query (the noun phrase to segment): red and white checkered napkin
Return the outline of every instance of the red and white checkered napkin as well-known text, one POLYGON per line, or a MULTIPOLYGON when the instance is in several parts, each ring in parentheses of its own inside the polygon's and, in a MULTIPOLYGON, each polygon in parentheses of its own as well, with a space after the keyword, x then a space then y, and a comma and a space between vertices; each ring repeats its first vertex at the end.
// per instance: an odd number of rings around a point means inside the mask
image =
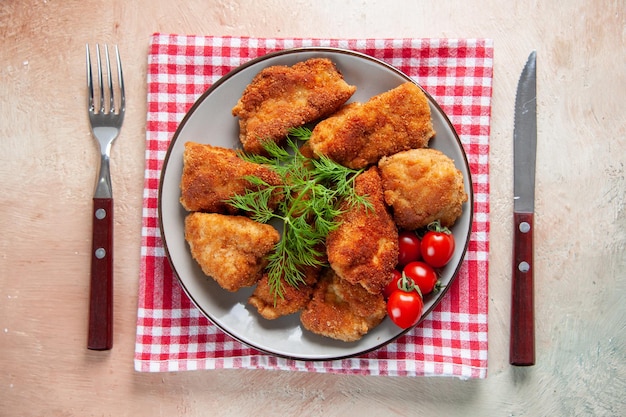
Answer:
POLYGON ((482 39, 279 39, 190 36, 154 34, 151 40, 148 61, 148 99, 146 161, 135 367, 137 371, 173 371, 224 368, 252 368, 328 372, 350 374, 412 376, 425 375, 456 376, 464 378, 485 378, 487 373, 487 334, 489 219, 489 144, 493 54, 493 41, 482 39), (357 358, 322 362, 295 361, 264 354, 233 339, 206 319, 186 296, 174 276, 164 253, 157 220, 157 191, 161 167, 170 141, 179 123, 194 101, 213 83, 233 69, 251 59, 273 51, 299 46, 330 46, 358 51, 388 62, 416 80, 436 99, 453 123, 467 152, 475 193, 475 218, 467 255, 459 275, 441 302, 419 327, 386 346, 357 358))

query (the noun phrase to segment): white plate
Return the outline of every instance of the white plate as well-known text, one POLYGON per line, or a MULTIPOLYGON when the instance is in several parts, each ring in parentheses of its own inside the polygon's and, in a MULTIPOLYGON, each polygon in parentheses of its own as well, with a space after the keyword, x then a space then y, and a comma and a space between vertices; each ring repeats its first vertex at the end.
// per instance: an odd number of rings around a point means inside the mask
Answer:
MULTIPOLYGON (((359 341, 347 343, 312 334, 301 327, 298 314, 270 321, 263 318, 246 302, 253 289, 230 293, 220 288, 214 280, 204 275, 191 256, 184 238, 184 219, 187 213, 179 203, 184 144, 189 141, 240 149, 238 120, 231 115, 231 110, 255 75, 264 68, 273 65, 290 65, 315 57, 326 57, 333 61, 348 83, 358 87, 351 101, 366 101, 372 96, 389 90, 412 79, 396 69, 376 59, 356 52, 338 49, 313 47, 284 50, 255 59, 234 70, 219 80, 199 98, 181 122, 168 149, 161 175, 158 203, 160 228, 167 256, 184 290, 196 306, 214 323, 231 336, 250 346, 273 355, 302 360, 326 360, 350 357, 376 349, 390 342, 405 332, 393 324, 388 318, 359 341)), ((469 198, 462 215, 452 229, 457 243, 452 261, 442 270, 441 280, 446 289, 458 272, 468 244, 473 216, 473 196, 469 168, 462 145, 449 120, 434 100, 428 94, 436 136, 430 142, 431 147, 439 149, 453 159, 464 176, 465 188, 469 198)), ((428 315, 445 294, 445 290, 436 295, 426 297, 423 318, 428 315)))

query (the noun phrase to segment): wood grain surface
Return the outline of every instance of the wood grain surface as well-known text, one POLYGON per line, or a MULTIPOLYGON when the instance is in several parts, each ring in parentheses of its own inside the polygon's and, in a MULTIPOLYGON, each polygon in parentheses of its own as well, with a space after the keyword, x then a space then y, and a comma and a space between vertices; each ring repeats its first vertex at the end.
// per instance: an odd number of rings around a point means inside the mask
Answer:
POLYGON ((0 416, 232 416, 253 415, 344 416, 362 415, 409 416, 626 416, 626 311, 625 305, 626 247, 625 175, 626 151, 626 1, 581 1, 442 0, 437 2, 350 0, 183 1, 5 0, 0 3, 0 416), (489 310, 489 372, 486 380, 364 377, 270 371, 225 370, 142 375, 132 370, 138 285, 146 107, 147 48, 150 35, 156 32, 184 34, 325 37, 490 37, 495 47, 491 144, 491 224, 489 310), (97 352, 86 349, 91 241, 91 205, 99 154, 90 134, 87 117, 84 54, 85 43, 118 44, 124 65, 128 109, 122 133, 113 146, 111 167, 115 202, 115 345, 111 351, 97 352), (512 249, 512 138, 515 86, 527 56, 535 48, 538 54, 538 140, 534 253, 536 365, 529 367, 512 367, 508 364, 512 249))

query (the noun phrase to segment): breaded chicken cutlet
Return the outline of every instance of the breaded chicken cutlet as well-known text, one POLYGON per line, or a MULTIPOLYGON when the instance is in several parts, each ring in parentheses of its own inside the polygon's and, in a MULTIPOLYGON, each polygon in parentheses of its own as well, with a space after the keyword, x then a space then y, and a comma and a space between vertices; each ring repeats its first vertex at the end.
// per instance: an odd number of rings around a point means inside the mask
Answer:
POLYGON ((380 293, 392 277, 392 272, 398 261, 398 232, 395 224, 385 205, 383 198, 382 182, 377 167, 373 166, 366 171, 358 175, 355 180, 355 190, 358 195, 366 196, 373 208, 367 208, 360 205, 346 209, 345 202, 341 208, 346 210, 338 218, 340 225, 328 234, 326 241, 328 260, 331 267, 342 278, 353 284, 360 284, 370 293, 380 293))
POLYGON ((223 288, 232 292, 236 291, 243 287, 248 287, 253 285, 261 278, 263 271, 267 264, 266 256, 272 251, 279 240, 279 232, 269 225, 256 222, 246 217, 196 212, 188 215, 185 220, 185 239, 189 245, 192 256, 198 263, 205 274, 211 277, 223 288))
POLYGON ((258 73, 244 91, 242 96, 232 111, 233 115, 239 117, 240 133, 239 137, 245 151, 258 154, 264 153, 263 141, 270 140, 279 143, 284 139, 291 128, 299 127, 331 114, 341 107, 356 91, 356 87, 350 85, 345 82, 342 75, 331 61, 325 58, 313 58, 290 66, 269 66, 258 73))
POLYGON ((301 314, 300 319, 303 327, 316 334, 348 342, 356 341, 360 339, 373 328, 380 324, 386 314, 386 304, 382 294, 371 294, 358 284, 351 284, 345 280, 338 277, 332 269, 328 269, 319 280, 313 292, 313 297, 301 314))
POLYGON ((349 168, 358 169, 377 163, 380 158, 408 149, 426 147, 430 139, 435 133, 432 125, 430 109, 427 98, 423 91, 413 83, 407 82, 393 89, 373 97, 367 103, 351 103, 345 106, 337 113, 317 124, 308 143, 315 155, 325 155, 331 159, 349 168))
MULTIPOLYGON (((259 189, 247 180, 245 176, 256 176, 269 185, 282 185, 281 177, 274 170, 262 165, 246 161, 238 157, 235 150, 191 142, 186 142, 183 156, 183 173, 181 179, 181 193, 180 202, 186 210, 228 214, 238 214, 238 210, 225 202, 235 195, 245 194, 248 189, 259 189)), ((269 207, 275 207, 282 198, 281 194, 275 193, 269 207)))
POLYGON ((260 279, 253 293, 248 299, 248 303, 257 308, 260 315, 267 319, 271 320, 300 311, 308 304, 312 296, 314 286, 318 279, 320 271, 314 268, 308 268, 305 270, 304 283, 300 283, 297 287, 282 281, 282 296, 277 296, 270 286, 267 272, 260 279))
POLYGON ((462 173, 455 166, 453 160, 438 150, 432 149, 414 149, 382 158, 379 163, 386 203, 392 208, 394 220, 400 228, 412 230, 427 226, 431 222, 439 220, 442 226, 450 227, 462 213, 462 205, 469 199, 465 191, 462 173))

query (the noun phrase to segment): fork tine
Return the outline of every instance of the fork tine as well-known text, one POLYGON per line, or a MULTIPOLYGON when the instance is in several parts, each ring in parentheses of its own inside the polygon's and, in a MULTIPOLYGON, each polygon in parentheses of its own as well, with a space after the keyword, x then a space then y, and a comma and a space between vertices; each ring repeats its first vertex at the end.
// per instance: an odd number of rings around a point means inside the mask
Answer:
POLYGON ((101 55, 100 51, 99 44, 96 44, 96 54, 97 70, 98 80, 100 95, 99 99, 100 103, 100 108, 97 110, 101 113, 104 113, 104 100, 105 102, 103 80, 102 69, 101 55))
POLYGON ((87 85, 89 93, 89 100, 88 105, 91 112, 94 108, 94 91, 93 87, 92 68, 89 45, 86 43, 86 59, 87 81, 87 85))
POLYGON ((104 49, 105 47, 105 60, 107 72, 107 81, 109 92, 109 105, 108 109, 109 113, 115 113, 114 96, 114 92, 113 88, 111 68, 108 47, 105 43, 104 49))
POLYGON ((119 52, 118 46, 116 44, 115 48, 117 65, 118 78, 120 91, 120 106, 119 113, 123 112, 125 109, 125 94, 123 78, 122 67, 119 52))

